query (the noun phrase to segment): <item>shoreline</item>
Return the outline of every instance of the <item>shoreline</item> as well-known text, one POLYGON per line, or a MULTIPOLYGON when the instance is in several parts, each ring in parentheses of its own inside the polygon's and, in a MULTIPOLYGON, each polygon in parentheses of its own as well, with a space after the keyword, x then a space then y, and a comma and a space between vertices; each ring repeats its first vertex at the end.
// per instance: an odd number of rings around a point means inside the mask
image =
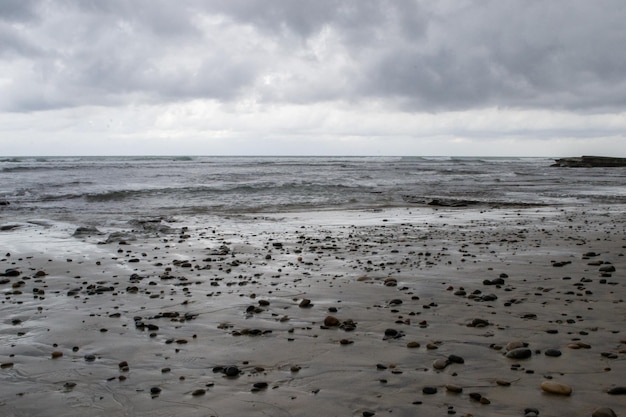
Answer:
POLYGON ((624 327, 626 285, 621 279, 626 266, 625 214, 616 207, 452 208, 406 208, 241 215, 202 224, 207 218, 181 218, 162 229, 147 230, 104 243, 109 235, 72 237, 67 228, 37 226, 1 231, 0 238, 5 250, 0 271, 15 269, 21 272, 0 286, 3 292, 0 359, 3 388, 0 410, 4 415, 138 415, 218 416, 250 414, 289 415, 447 415, 520 416, 526 408, 537 408, 542 416, 571 415, 590 416, 598 406, 619 411, 624 397, 606 393, 612 388, 624 386, 626 335, 624 327), (549 379, 572 387, 571 396, 543 393, 540 384, 549 379), (510 359, 504 352, 516 342, 531 351, 528 359, 510 359), (326 317, 333 315, 341 326, 325 325, 326 317), (559 350, 560 356, 545 356, 549 349, 559 350), (603 277, 600 268, 615 267, 603 277))

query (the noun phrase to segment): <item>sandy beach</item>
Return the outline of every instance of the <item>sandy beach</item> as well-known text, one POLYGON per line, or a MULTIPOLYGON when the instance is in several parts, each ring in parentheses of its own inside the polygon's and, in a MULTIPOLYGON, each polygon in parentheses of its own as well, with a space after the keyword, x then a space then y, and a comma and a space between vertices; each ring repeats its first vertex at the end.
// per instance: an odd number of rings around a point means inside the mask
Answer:
POLYGON ((595 416, 626 415, 626 284, 622 278, 626 267, 626 215, 619 207, 437 208, 417 207, 368 211, 328 211, 237 216, 202 220, 195 218, 150 219, 120 228, 79 229, 45 221, 4 224, 0 233, 2 302, 0 306, 0 414, 4 416, 339 416, 595 416))

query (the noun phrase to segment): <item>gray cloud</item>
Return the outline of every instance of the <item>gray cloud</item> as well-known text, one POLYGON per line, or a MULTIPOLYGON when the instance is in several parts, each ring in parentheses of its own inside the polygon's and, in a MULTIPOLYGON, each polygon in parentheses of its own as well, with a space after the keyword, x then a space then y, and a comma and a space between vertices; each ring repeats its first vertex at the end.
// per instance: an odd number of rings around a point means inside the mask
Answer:
POLYGON ((88 105, 115 105, 128 102, 155 103, 204 98, 227 102, 248 96, 264 102, 300 103, 381 100, 405 110, 434 111, 459 110, 496 106, 520 108, 570 109, 577 111, 622 111, 626 103, 626 56, 620 52, 626 42, 626 3, 620 0, 587 1, 583 0, 528 1, 516 0, 446 1, 322 0, 314 2, 296 2, 291 0, 169 1, 161 0, 121 1, 6 1, 0 3, 0 66, 5 69, 0 77, 0 109, 17 112, 88 105))

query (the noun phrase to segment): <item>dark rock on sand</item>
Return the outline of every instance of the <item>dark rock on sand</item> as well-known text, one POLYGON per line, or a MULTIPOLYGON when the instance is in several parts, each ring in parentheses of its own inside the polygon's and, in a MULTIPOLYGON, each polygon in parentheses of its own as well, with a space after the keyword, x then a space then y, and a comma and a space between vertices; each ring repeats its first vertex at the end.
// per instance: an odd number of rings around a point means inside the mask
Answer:
POLYGON ((94 235, 99 235, 104 234, 97 229, 97 228, 90 226, 81 226, 76 229, 73 234, 74 237, 78 237, 94 235))
POLYGON ((608 264, 610 265, 605 265, 599 268, 599 271, 602 272, 615 272, 616 270, 616 268, 612 265, 608 264))
POLYGON ((340 320, 333 316, 327 316, 324 320, 324 325, 328 327, 336 327, 340 325, 341 324, 340 320))
POLYGON ((452 354, 448 356, 448 360, 449 362, 458 364, 462 364, 464 363, 464 359, 461 357, 457 355, 452 354))
POLYGON ((313 306, 313 305, 310 299, 302 299, 300 303, 299 302, 299 307, 302 308, 309 308, 313 306))
POLYGON ((526 348, 517 348, 510 351, 506 354, 506 357, 512 359, 526 359, 531 357, 532 356, 532 352, 530 349, 526 348))
POLYGON ((617 386, 619 387, 614 387, 608 390, 607 393, 611 395, 626 395, 626 386, 617 386))
POLYGON ((238 367, 234 366, 228 366, 224 368, 222 372, 228 377, 234 377, 239 376, 239 375, 241 372, 238 367))
POLYGON ((395 329, 393 329, 389 328, 391 329, 386 329, 384 335, 384 340, 389 339, 396 339, 404 336, 404 333, 395 329))
POLYGON ((486 327, 491 324, 486 320, 478 318, 475 318, 466 326, 471 327, 475 327, 479 328, 484 327, 486 327))
POLYGON ((549 348, 550 349, 546 349, 544 352, 545 355, 551 357, 558 357, 562 355, 562 353, 561 351, 557 349, 549 348))
POLYGON ((431 386, 425 386, 427 387, 423 387, 422 391, 423 393, 428 395, 432 395, 437 393, 437 387, 431 386))
POLYGON ((530 408, 530 407, 524 409, 524 416, 527 417, 535 417, 539 416, 539 410, 536 408, 530 408))

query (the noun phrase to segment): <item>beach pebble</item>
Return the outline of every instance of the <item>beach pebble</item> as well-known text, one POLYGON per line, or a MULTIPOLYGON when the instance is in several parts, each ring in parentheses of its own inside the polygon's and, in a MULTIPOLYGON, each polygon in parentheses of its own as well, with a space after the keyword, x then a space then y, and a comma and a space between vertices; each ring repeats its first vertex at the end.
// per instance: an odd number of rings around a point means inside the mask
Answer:
POLYGON ((404 335, 402 332, 395 329, 389 328, 390 329, 386 329, 384 335, 384 339, 397 338, 399 338, 403 336, 404 335))
POLYGON ((457 355, 452 354, 448 356, 448 361, 452 363, 462 364, 464 363, 464 359, 461 357, 457 355))
POLYGON ((54 359, 59 358, 63 356, 63 353, 60 351, 54 351, 51 353, 51 357, 54 359))
POLYGON ((324 325, 328 327, 335 327, 340 325, 340 320, 333 316, 327 316, 324 320, 324 325))
POLYGON ((617 417, 616 413, 610 408, 606 407, 602 407, 595 409, 592 414, 592 417, 617 417))
POLYGON ((477 328, 486 327, 491 324, 486 320, 478 318, 474 318, 468 325, 468 327, 475 327, 477 328))
POLYGON ((448 392, 455 393, 461 393, 463 390, 463 388, 457 385, 452 384, 448 384, 447 386, 446 384, 446 389, 448 392))
POLYGON ((397 286, 397 281, 395 278, 389 277, 384 280, 384 285, 389 287, 393 287, 397 286))
POLYGON ((423 387, 422 391, 423 393, 428 395, 432 395, 437 393, 437 388, 433 386, 425 386, 427 387, 423 387))
POLYGON ((483 396, 479 393, 473 392, 469 394, 469 396, 470 398, 476 401, 480 401, 482 397, 483 396))
POLYGON ((253 389, 260 390, 266 389, 268 387, 268 383, 266 382, 258 382, 253 384, 253 389))
POLYGON ((617 386, 619 387, 614 387, 608 390, 607 393, 611 395, 626 395, 626 386, 617 386))
POLYGON ((300 303, 299 302, 299 307, 302 308, 308 308, 313 306, 313 305, 310 299, 302 299, 300 303))
POLYGON ((415 341, 410 341, 412 342, 407 343, 407 348, 419 348, 421 344, 415 341))
POLYGON ((150 393, 154 396, 156 396, 160 394, 162 390, 160 387, 155 386, 150 388, 150 393))
POLYGON ((234 366, 228 366, 224 368, 222 372, 228 377, 234 377, 239 376, 240 372, 241 372, 238 367, 234 366))
POLYGON ((616 268, 612 265, 605 265, 599 268, 600 273, 601 272, 615 272, 616 270, 616 268))
POLYGON ((517 348, 507 352, 506 357, 512 359, 524 359, 529 358, 532 356, 532 352, 530 349, 526 348, 517 348))
POLYGON ((539 410, 536 408, 525 408, 524 412, 524 416, 527 417, 535 417, 539 416, 539 410))
POLYGON ((541 383, 541 389, 545 392, 560 395, 564 395, 568 396, 572 393, 572 389, 570 386, 553 381, 545 381, 541 383))
POLYGON ((446 368, 449 364, 449 362, 447 359, 439 358, 441 359, 436 359, 433 363, 433 368, 438 370, 442 370, 446 368))
POLYGON ((527 343, 520 341, 513 341, 506 344, 505 349, 507 351, 510 351, 519 348, 527 347, 527 343))
POLYGON ((544 352, 545 355, 551 357, 558 357, 562 355, 561 351, 557 349, 549 348, 550 349, 546 349, 544 352))

